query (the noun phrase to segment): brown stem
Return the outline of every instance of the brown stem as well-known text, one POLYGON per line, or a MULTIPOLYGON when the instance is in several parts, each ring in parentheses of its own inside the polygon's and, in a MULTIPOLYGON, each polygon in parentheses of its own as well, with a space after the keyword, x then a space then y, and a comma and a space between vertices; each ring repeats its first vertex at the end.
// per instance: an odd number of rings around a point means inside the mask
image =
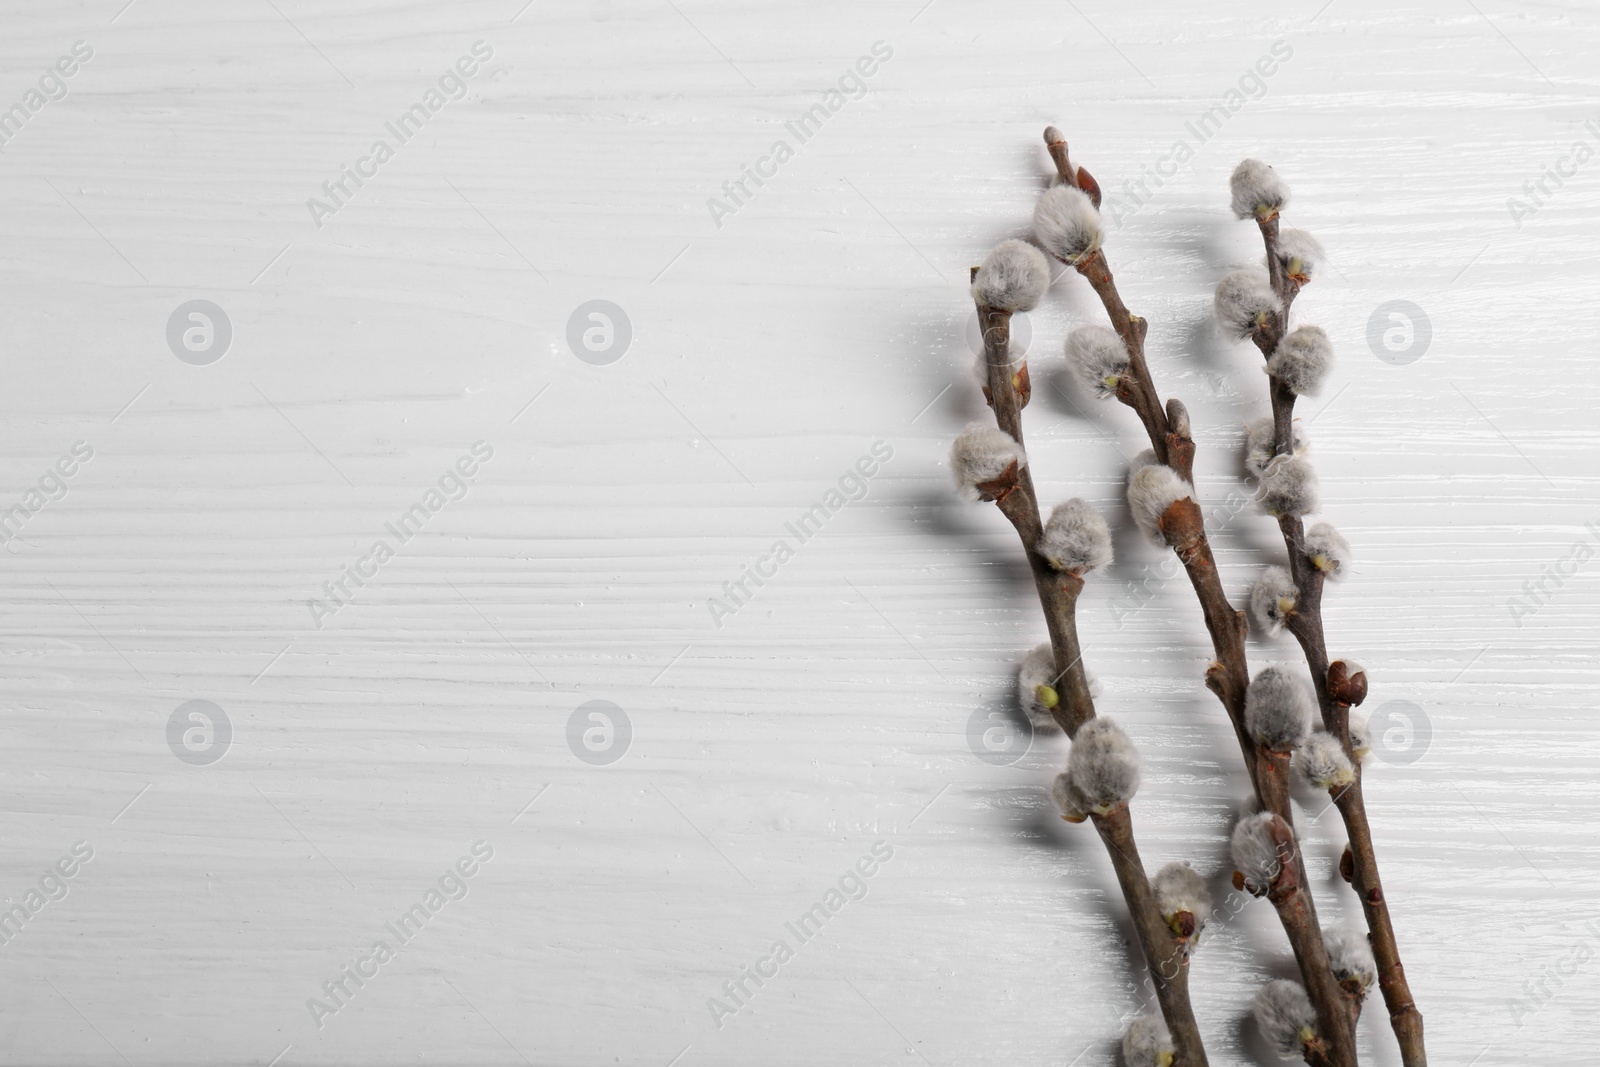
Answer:
MULTIPOLYGON (((1158 461, 1168 463, 1167 440, 1170 429, 1145 359, 1144 345, 1148 327, 1146 320, 1131 313, 1122 302, 1103 250, 1096 249, 1072 264, 1094 289, 1105 307, 1113 327, 1122 339, 1129 356, 1132 387, 1124 393, 1125 402, 1135 409, 1145 427, 1158 461)), ((1189 474, 1179 471, 1187 480, 1189 474)))
MULTIPOLYGON (((1158 461, 1168 463, 1166 444, 1169 428, 1145 361, 1144 344, 1147 328, 1146 321, 1130 312, 1120 298, 1106 258, 1101 250, 1097 249, 1070 264, 1086 278, 1104 303, 1113 327, 1122 339, 1130 360, 1131 388, 1124 390, 1123 401, 1135 409, 1149 433, 1158 461)), ((1078 170, 1070 161, 1065 138, 1055 126, 1049 126, 1044 133, 1044 139, 1060 180, 1077 188, 1080 184, 1078 170)))
POLYGON ((1157 1000, 1171 1034, 1178 1064, 1204 1064, 1206 1058, 1188 990, 1189 955, 1186 944, 1179 942, 1159 914, 1133 836, 1130 809, 1122 804, 1108 814, 1091 816, 1105 846, 1130 909, 1141 948, 1149 966, 1157 1000))
POLYGON ((1044 132, 1044 139, 1049 153, 1057 169, 1058 175, 1062 181, 1074 187, 1078 187, 1077 169, 1070 163, 1067 143, 1063 134, 1055 126, 1048 126, 1044 132))
POLYGON ((1344 819, 1351 846, 1351 884, 1361 901, 1379 974, 1379 982, 1392 1027, 1400 1046, 1404 1067, 1426 1067, 1422 1016, 1414 1004, 1399 955, 1393 927, 1381 885, 1357 768, 1357 782, 1334 799, 1344 819))
MULTIPOLYGON (((1070 737, 1094 713, 1075 625, 1075 601, 1083 583, 1077 577, 1055 571, 1036 549, 1044 530, 1030 467, 1019 469, 1017 490, 1002 497, 998 506, 1018 531, 1044 612, 1055 660, 1057 691, 1063 698, 1052 713, 1070 737)), ((1020 444, 1026 446, 1021 424, 1021 402, 1008 361, 1010 313, 999 309, 979 307, 978 314, 983 331, 989 394, 997 425, 1020 444)))
MULTIPOLYGON (((1343 819, 1350 844, 1350 882, 1361 901, 1391 1027, 1399 1043, 1403 1067, 1426 1067, 1423 1022, 1408 985, 1382 887, 1362 792, 1360 763, 1354 757, 1349 731, 1349 704, 1339 701, 1329 687, 1329 663, 1321 607, 1325 576, 1310 562, 1304 547, 1304 528, 1300 517, 1280 516, 1279 521, 1297 591, 1296 605, 1285 624, 1302 648, 1316 689, 1324 728, 1340 740, 1355 767, 1356 779, 1351 785, 1329 791, 1343 819)), ((1279 219, 1275 217, 1260 224, 1271 280, 1283 308, 1254 339, 1265 357, 1270 355, 1288 328, 1290 307, 1301 286, 1283 273, 1278 258, 1279 219)), ((1271 378, 1270 399, 1273 413, 1275 454, 1292 454, 1295 394, 1275 378, 1271 378)))
POLYGON ((1056 675, 1053 685, 1061 699, 1051 713, 1070 737, 1095 714, 1089 690, 1075 623, 1075 603, 1084 583, 1077 576, 1055 571, 1036 549, 1042 529, 1030 481, 998 502, 998 506, 1017 530, 1030 566, 1043 610, 1055 660, 1056 675))
MULTIPOLYGON (((1129 809, 1125 805, 1106 815, 1093 818, 1110 857, 1140 941, 1162 1015, 1174 1042, 1174 1067, 1209 1067, 1189 997, 1187 943, 1179 941, 1159 914, 1136 848, 1129 809)), ((1050 636, 1056 670, 1056 689, 1062 698, 1051 713, 1070 738, 1095 715, 1075 623, 1075 606, 1084 583, 1078 576, 1054 570, 1036 548, 1044 531, 1030 470, 1025 465, 1018 470, 1016 489, 999 497, 998 506, 1017 531, 1032 572, 1050 636)), ((1021 425, 1021 402, 1008 361, 1010 312, 980 306, 978 313, 983 332, 988 393, 998 426, 1026 448, 1021 425)))
MULTIPOLYGON (((1298 881, 1293 890, 1280 895, 1276 887, 1270 897, 1277 910, 1302 974, 1309 981, 1307 992, 1318 1013, 1319 1031, 1328 1041, 1327 1060, 1334 1067, 1356 1067, 1353 1021, 1349 1008, 1349 999, 1334 977, 1310 891, 1298 881)), ((1298 863, 1285 871, 1285 875, 1301 867, 1298 863)))

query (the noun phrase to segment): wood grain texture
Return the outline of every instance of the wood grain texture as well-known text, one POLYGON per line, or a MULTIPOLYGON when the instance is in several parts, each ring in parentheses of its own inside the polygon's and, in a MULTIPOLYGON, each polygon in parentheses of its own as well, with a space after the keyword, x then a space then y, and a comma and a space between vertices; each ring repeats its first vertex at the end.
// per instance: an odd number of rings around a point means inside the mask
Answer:
MULTIPOLYGON (((1398 935, 1436 1064, 1557 1063, 1600 1039, 1588 888, 1596 877, 1596 523, 1594 334, 1600 164, 1586 157, 1519 227, 1505 202, 1594 135, 1596 19, 1581 2, 1247 4, 800 4, 503 2, 78 0, 5 6, 0 105, 9 106, 80 39, 95 55, 0 151, 5 393, 0 403, 0 511, 18 502, 78 440, 95 451, 1 558, 0 901, 18 902, 77 840, 95 854, 1 949, 0 1058, 17 1063, 541 1064, 1105 1063, 1139 994, 1119 897, 1100 845, 1043 810, 1060 751, 1045 741, 1009 767, 975 757, 968 724, 1010 700, 1014 660, 1044 629, 1003 518, 956 502, 943 463, 949 440, 981 407, 967 342, 966 270, 999 238, 1022 234, 1049 168, 1038 134, 1056 122, 1113 201, 1185 137, 1194 154, 1112 232, 1106 248, 1164 391, 1190 405, 1208 512, 1242 492, 1239 425, 1267 409, 1258 355, 1214 336, 1209 293, 1224 271, 1259 258, 1259 234, 1226 212, 1226 175, 1247 154, 1273 161, 1295 188, 1287 220, 1320 236, 1334 266, 1295 305, 1332 335, 1340 359, 1324 396, 1306 406, 1327 516, 1352 540, 1355 572, 1325 603, 1330 649, 1370 671, 1372 712, 1406 701, 1427 716, 1425 745, 1391 732, 1365 783, 1398 935), (494 57, 319 230, 305 205, 480 39, 494 57), (306 1003, 481 839, 495 856, 320 1029, 306 1003), (495 458, 320 629, 306 606, 480 439, 495 458), (894 55, 719 228, 706 206, 879 40, 894 55), (219 363, 191 367, 167 349, 167 318, 192 298, 222 305, 235 335, 219 363), (621 361, 593 367, 568 349, 568 316, 594 298, 624 307, 634 338, 621 361), (224 758, 195 767, 168 749, 168 717, 194 698, 222 706, 234 731, 224 758), (568 747, 568 719, 590 699, 623 707, 633 735, 620 761, 591 767, 568 747), (1368 348, 1368 319, 1393 298, 1424 309, 1433 340, 1416 362, 1392 366, 1368 348), (894 449, 865 492, 802 545, 787 532, 880 439, 894 449), (894 854, 808 944, 785 931, 879 840, 894 854), (1277 42, 1294 52, 1205 144, 1185 131, 1277 42), (796 954, 718 1029, 705 1003, 783 937, 796 954), (795 555, 720 627, 706 605, 782 537, 795 555), (1536 613, 1507 606, 1549 571, 1536 613)), ((1082 280, 1067 276, 1032 318, 1036 400, 1025 415, 1041 499, 1083 495, 1113 518, 1119 561, 1084 592, 1078 623, 1101 700, 1142 747, 1147 778, 1135 805, 1146 864, 1189 858, 1224 893, 1227 830, 1246 785, 1226 720, 1200 681, 1210 649, 1188 584, 1131 528, 1120 487, 1141 435, 1131 413, 1061 391, 1060 340, 1102 313, 1082 280)), ((1255 902, 1210 932, 1192 969, 1195 1005, 1215 1064, 1270 1062, 1243 1018, 1254 988, 1293 966, 1273 915, 1255 902)), ((1298 814, 1319 913, 1360 921, 1337 872, 1339 817, 1305 789, 1298 814)), ((1209 521, 1230 595, 1282 552, 1270 518, 1230 507, 1209 521)), ((1377 1011, 1359 1029, 1365 1063, 1399 1062, 1377 1011)), ((1298 661, 1294 647, 1251 640, 1254 664, 1298 661)))

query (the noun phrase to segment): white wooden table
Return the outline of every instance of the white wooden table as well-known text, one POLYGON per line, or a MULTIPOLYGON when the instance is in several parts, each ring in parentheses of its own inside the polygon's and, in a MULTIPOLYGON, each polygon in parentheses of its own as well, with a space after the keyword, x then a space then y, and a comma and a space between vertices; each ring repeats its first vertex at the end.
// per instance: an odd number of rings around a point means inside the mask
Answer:
MULTIPOLYGON (((1014 657, 1044 632, 1009 530, 995 513, 955 502, 944 465, 949 439, 981 410, 966 340, 966 270, 1000 237, 1022 234, 1047 168, 1039 131, 1055 121, 1125 213, 1107 248, 1129 305, 1150 319, 1153 371, 1194 412, 1207 503, 1239 493, 1238 426, 1266 408, 1257 355, 1212 333, 1209 290, 1225 270, 1258 257, 1258 237, 1226 212, 1226 175, 1247 154, 1273 161, 1296 189, 1289 220, 1320 235, 1335 266, 1297 305, 1333 334, 1341 362, 1310 418, 1327 515, 1356 545, 1355 577, 1328 600, 1330 645, 1370 669, 1373 710, 1420 710, 1427 732, 1391 731, 1367 777, 1379 851, 1409 973, 1440 1067, 1561 1062, 1596 1043, 1596 653, 1595 302, 1600 177, 1594 10, 1576 1, 1189 3, 584 3, 73 0, 6 5, 0 107, 18 103, 0 159, 6 386, 0 407, 0 509, 6 510, 0 896, 27 912, 0 946, 0 1061, 69 1064, 1105 1064, 1138 993, 1121 902, 1099 845, 1043 810, 1043 789, 1062 753, 1045 743, 1003 767, 973 754, 968 724, 1009 700, 1014 657), (1431 337, 1409 360, 1368 345, 1369 319, 1391 299, 1421 308, 1431 337), (854 501, 792 533, 879 441, 854 501), (838 913, 804 943, 789 927, 844 880, 838 913), (1124 181, 1175 168, 1134 205, 1124 181), (1189 126, 1236 90, 1201 142, 1189 126)), ((1027 416, 1043 496, 1085 495, 1114 519, 1119 560, 1085 595, 1081 630, 1104 700, 1142 746, 1147 780, 1134 807, 1147 864, 1187 857, 1223 886, 1226 832, 1246 785, 1224 716, 1199 681, 1209 650, 1192 593, 1130 529, 1120 485, 1139 433, 1126 409, 1077 409, 1055 389, 1064 333, 1101 315, 1082 280, 1068 278, 1031 319, 1037 397, 1027 416)), ((1263 903, 1216 927, 1194 966, 1196 1004, 1215 1065, 1263 1062, 1244 1018, 1254 988, 1293 964, 1263 903)), ((1324 914, 1360 918, 1334 870, 1343 831, 1307 791, 1301 822, 1324 914)), ((1272 524, 1244 508, 1214 535, 1230 592, 1242 593, 1272 552, 1272 524)), ((1399 1062, 1377 1003, 1360 1028, 1368 1063, 1399 1062)), ((1253 640, 1256 664, 1296 657, 1253 640)))

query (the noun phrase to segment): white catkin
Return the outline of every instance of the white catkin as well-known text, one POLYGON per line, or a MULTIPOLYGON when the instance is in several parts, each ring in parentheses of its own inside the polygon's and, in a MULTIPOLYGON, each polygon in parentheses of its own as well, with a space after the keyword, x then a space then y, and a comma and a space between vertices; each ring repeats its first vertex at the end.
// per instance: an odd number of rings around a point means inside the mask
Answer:
POLYGON ((1261 812, 1242 819, 1234 829, 1230 842, 1230 850, 1235 868, 1243 877, 1248 886, 1256 891, 1265 892, 1275 883, 1288 856, 1280 855, 1278 843, 1270 831, 1278 817, 1270 812, 1261 812))
POLYGON ((972 501, 982 497, 977 485, 997 479, 1014 461, 1020 468, 1026 465, 1026 456, 1019 444, 1008 434, 994 426, 975 422, 968 425, 956 439, 951 450, 951 469, 959 489, 972 501))
POLYGON ((1251 335, 1257 327, 1263 325, 1280 306, 1278 299, 1265 275, 1253 270, 1237 270, 1225 276, 1217 286, 1214 297, 1215 314, 1222 327, 1241 340, 1251 335))
POLYGON ((1075 329, 1068 337, 1064 346, 1068 368, 1081 382, 1098 397, 1103 399, 1115 396, 1122 379, 1128 374, 1130 362, 1127 350, 1120 336, 1106 326, 1088 325, 1075 329))
POLYGON ((1092 806, 1081 790, 1074 784, 1069 770, 1058 773, 1052 783, 1050 793, 1051 799, 1063 819, 1069 822, 1080 823, 1088 817, 1092 806))
POLYGON ((1306 532, 1304 542, 1306 554, 1313 566, 1323 573, 1327 579, 1338 580, 1345 576, 1350 558, 1350 547, 1346 539, 1328 522, 1320 522, 1311 526, 1306 532))
POLYGON ((1018 684, 1020 704, 1035 730, 1040 733, 1051 734, 1058 732, 1059 727, 1051 712, 1052 704, 1045 702, 1052 699, 1059 704, 1059 692, 1056 688, 1054 657, 1052 646, 1044 642, 1028 652, 1019 666, 1018 684), (1042 694, 1041 688, 1049 691, 1042 694))
MULTIPOLYGON (((1275 427, 1273 417, 1268 414, 1246 425, 1246 454, 1245 465, 1248 472, 1258 477, 1262 474, 1275 455, 1275 427)), ((1309 447, 1309 438, 1301 423, 1297 420, 1292 423, 1292 441, 1294 456, 1302 455, 1309 447)))
POLYGON ((1121 1042, 1124 1067, 1169 1067, 1173 1061, 1175 1050, 1168 1027, 1160 1016, 1152 1014, 1143 1014, 1133 1018, 1121 1042))
POLYGON ((1111 563, 1113 558, 1111 533, 1105 519, 1085 500, 1074 498, 1054 507, 1046 523, 1036 550, 1057 570, 1082 576, 1111 563))
POLYGON ((1075 187, 1061 184, 1048 189, 1037 202, 1033 220, 1035 233, 1040 243, 1048 252, 1072 264, 1100 247, 1103 237, 1100 215, 1087 195, 1075 187))
POLYGON ((1305 742, 1310 730, 1313 708, 1308 687, 1287 668, 1272 666, 1260 670, 1248 685, 1245 704, 1245 725, 1257 743, 1275 752, 1291 752, 1305 742))
POLYGON ((1254 218, 1266 219, 1280 212, 1290 199, 1287 185, 1272 167, 1259 160, 1247 158, 1238 164, 1230 177, 1231 207, 1239 219, 1254 218))
POLYGON ((1173 917, 1180 912, 1189 912, 1197 923, 1202 925, 1211 909, 1211 900, 1204 878, 1186 863, 1176 861, 1167 864, 1160 869, 1151 881, 1151 887, 1160 915, 1170 923, 1173 917))
POLYGON ((976 274, 971 289, 976 305, 1015 312, 1032 310, 1043 297, 1050 283, 1050 267, 1045 255, 1035 246, 1021 240, 1012 239, 1001 242, 990 252, 976 274))
POLYGON ((1302 516, 1316 510, 1318 501, 1318 483, 1314 468, 1307 460, 1293 456, 1278 456, 1268 463, 1259 480, 1258 501, 1264 511, 1275 516, 1302 516))
POLYGON ((1257 993, 1253 1007, 1253 1015, 1263 1036, 1276 1052, 1284 1058, 1301 1057, 1305 1043, 1316 1036, 1316 1012, 1303 987, 1297 982, 1280 979, 1269 982, 1257 993))
POLYGON ((1316 238, 1306 231, 1298 229, 1283 229, 1280 233, 1278 243, 1278 259, 1286 274, 1303 284, 1312 280, 1326 258, 1324 250, 1316 238))
POLYGON ((1162 516, 1174 502, 1193 496, 1194 488, 1169 467, 1161 464, 1151 464, 1134 469, 1129 481, 1127 495, 1129 506, 1136 523, 1154 543, 1165 544, 1165 538, 1160 525, 1162 516))
POLYGON ((1283 567, 1272 566, 1265 569, 1252 588, 1249 599, 1249 615, 1258 632, 1266 636, 1273 636, 1281 632, 1289 613, 1293 612, 1298 596, 1298 590, 1289 571, 1283 567))
POLYGON ((1364 995, 1377 978, 1377 969, 1372 949, 1366 933, 1349 927, 1340 927, 1324 932, 1324 941, 1328 952, 1331 968, 1341 984, 1355 987, 1359 995, 1364 995))
POLYGON ((1130 463, 1129 469, 1130 475, 1147 466, 1158 465, 1159 461, 1153 449, 1147 448, 1142 450, 1134 456, 1130 463))
POLYGON ((1265 364, 1265 372, 1277 379, 1298 396, 1319 394, 1332 363, 1333 351, 1331 342, 1323 328, 1313 325, 1300 325, 1282 338, 1265 364))
POLYGON ((1295 755, 1295 760, 1303 776, 1314 786, 1321 789, 1341 788, 1354 782, 1353 766, 1340 741, 1330 733, 1318 731, 1310 735, 1295 755))
POLYGON ((1120 804, 1125 803, 1135 795, 1140 781, 1140 766, 1137 752, 1132 742, 1115 722, 1105 716, 1090 720, 1080 729, 1073 740, 1067 763, 1067 772, 1072 782, 1081 792, 1091 810, 1103 814, 1120 804))
MULTIPOLYGON (((1358 762, 1363 761, 1370 752, 1372 747, 1372 741, 1369 723, 1366 717, 1352 712, 1348 724, 1354 757, 1358 762)), ((1352 673, 1357 669, 1352 666, 1352 673)))

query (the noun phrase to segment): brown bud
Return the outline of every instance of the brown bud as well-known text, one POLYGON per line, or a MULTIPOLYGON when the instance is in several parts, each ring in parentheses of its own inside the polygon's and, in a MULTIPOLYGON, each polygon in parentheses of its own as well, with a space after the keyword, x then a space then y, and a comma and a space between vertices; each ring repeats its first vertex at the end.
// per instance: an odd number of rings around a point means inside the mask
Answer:
POLYGON ((1329 666, 1326 677, 1329 694, 1332 700, 1350 706, 1359 706, 1366 698, 1368 690, 1367 676, 1364 671, 1356 670, 1352 673, 1350 665, 1342 660, 1336 660, 1329 666))
POLYGON ((1096 209, 1101 208, 1102 194, 1097 182, 1086 168, 1079 166, 1076 174, 1078 187, 1088 195, 1096 209))
POLYGON ((1284 819, 1275 815, 1268 825, 1269 833, 1274 843, 1280 865, 1275 879, 1270 888, 1270 899, 1277 902, 1300 887, 1298 866, 1295 860, 1297 847, 1294 831, 1284 819))
POLYGON ((1161 530, 1166 541, 1178 554, 1181 560, 1187 565, 1193 560, 1203 558, 1199 551, 1205 537, 1203 514, 1199 505, 1189 496, 1171 503, 1163 514, 1160 521, 1161 530))
POLYGON ((1342 853, 1339 863, 1339 872, 1342 878, 1348 883, 1353 883, 1354 875, 1354 861, 1352 849, 1347 845, 1342 853))
POLYGON ((1190 437, 1192 432, 1188 413, 1184 404, 1178 398, 1170 398, 1167 405, 1167 416, 1171 433, 1185 438, 1190 437))
POLYGON ((1193 936, 1198 926, 1196 918, 1192 913, 1186 910, 1175 912, 1167 921, 1175 936, 1182 940, 1186 940, 1193 936))
POLYGON ((1124 405, 1137 408, 1137 398, 1134 388, 1136 381, 1131 372, 1118 375, 1115 395, 1117 400, 1124 405))
POLYGON ((1018 487, 1019 466, 1014 459, 999 476, 992 480, 976 483, 974 487, 982 500, 1000 502, 1018 487))
POLYGON ((1231 882, 1235 890, 1242 891, 1246 889, 1246 881, 1242 872, 1235 870, 1232 876, 1231 882))
MULTIPOLYGON (((1012 386, 1017 396, 1019 409, 1026 407, 1031 398, 1031 381, 1027 364, 1022 362, 1019 369, 1011 374, 1012 386)), ((994 404, 992 392, 988 384, 982 384, 981 390, 987 404, 992 408, 994 404)))

